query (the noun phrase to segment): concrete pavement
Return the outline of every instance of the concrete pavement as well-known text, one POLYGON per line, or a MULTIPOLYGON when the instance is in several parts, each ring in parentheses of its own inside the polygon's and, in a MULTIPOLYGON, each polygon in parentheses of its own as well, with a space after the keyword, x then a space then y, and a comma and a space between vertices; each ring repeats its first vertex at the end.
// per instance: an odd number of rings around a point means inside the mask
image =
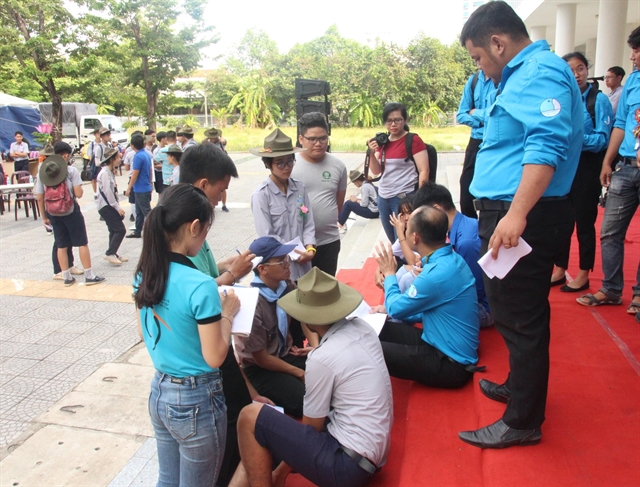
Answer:
MULTIPOLYGON (((148 355, 137 334, 135 312, 131 297, 131 281, 141 247, 141 239, 125 239, 119 252, 131 260, 120 267, 114 267, 103 259, 107 244, 107 227, 99 220, 89 185, 85 185, 85 193, 81 205, 87 226, 94 272, 107 278, 106 283, 90 287, 84 286, 82 276, 74 286, 65 289, 61 281, 52 281, 51 255, 52 237, 46 235, 40 220, 27 219, 21 209, 16 223, 12 211, 0 216, 0 390, 0 486, 82 485, 87 486, 152 486, 157 482, 157 463, 154 440, 146 405, 153 368, 148 355)), ((229 214, 217 209, 213 227, 207 238, 217 259, 223 259, 238 249, 245 249, 256 236, 249 206, 250 196, 257 185, 268 176, 260 159, 247 154, 232 154, 239 171, 239 179, 232 181, 228 194, 229 214)), ((339 263, 340 268, 359 268, 370 255, 374 243, 383 237, 379 220, 358 219, 349 222, 349 231, 344 235, 339 263)), ((463 153, 440 153, 438 181, 451 189, 456 201, 463 153)), ((337 154, 350 170, 361 166, 364 158, 362 154, 337 154)), ((121 192, 126 186, 126 174, 117 178, 121 192)), ((355 187, 350 184, 347 194, 356 193, 355 187)), ((129 218, 128 203, 123 202, 129 218)), ((81 266, 76 252, 76 266, 81 266)))

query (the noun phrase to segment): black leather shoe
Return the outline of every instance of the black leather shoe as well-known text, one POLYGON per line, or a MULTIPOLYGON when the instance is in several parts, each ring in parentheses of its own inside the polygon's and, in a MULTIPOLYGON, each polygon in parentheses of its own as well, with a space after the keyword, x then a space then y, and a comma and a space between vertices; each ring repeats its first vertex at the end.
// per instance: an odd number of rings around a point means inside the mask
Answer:
POLYGON ((551 281, 550 286, 552 287, 556 286, 563 285, 566 283, 566 275, 561 278, 555 281, 551 281))
POLYGON ((507 448, 513 446, 526 446, 538 444, 541 439, 541 428, 523 430, 519 430, 508 427, 501 419, 496 422, 483 428, 473 431, 464 431, 459 433, 459 438, 463 441, 474 446, 481 448, 492 448, 496 449, 507 448))
POLYGON ((561 292, 570 293, 581 292, 589 289, 590 285, 589 281, 588 280, 585 284, 577 288, 570 287, 568 284, 561 287, 560 290, 561 292))
POLYGON ((481 390, 484 395, 489 398, 498 402, 507 403, 510 396, 510 392, 504 384, 500 385, 491 381, 484 379, 480 379, 479 384, 481 390))

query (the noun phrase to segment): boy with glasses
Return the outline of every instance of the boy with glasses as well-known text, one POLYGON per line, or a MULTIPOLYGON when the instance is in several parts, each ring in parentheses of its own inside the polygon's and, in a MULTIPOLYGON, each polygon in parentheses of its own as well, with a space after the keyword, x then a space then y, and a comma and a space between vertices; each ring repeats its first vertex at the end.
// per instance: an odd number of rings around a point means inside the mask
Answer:
POLYGON ((311 264, 331 275, 335 275, 337 270, 338 255, 340 251, 340 236, 338 224, 338 218, 343 206, 347 187, 347 172, 345 164, 339 159, 327 152, 328 144, 328 127, 325 115, 318 112, 304 114, 299 121, 299 143, 306 151, 296 154, 296 163, 291 176, 302 182, 306 188, 312 205, 317 245, 317 250, 311 264))
POLYGON ((260 395, 270 398, 278 406, 282 406, 287 414, 298 418, 302 417, 303 396, 305 391, 304 378, 306 357, 310 348, 301 349, 293 345, 293 339, 289 330, 290 316, 276 304, 279 298, 296 289, 291 279, 289 254, 296 246, 282 244, 273 237, 267 236, 255 239, 248 249, 258 257, 262 257, 262 261, 256 266, 251 286, 259 289, 260 293, 253 322, 251 333, 248 337, 234 336, 234 342, 239 359, 247 377, 260 395))

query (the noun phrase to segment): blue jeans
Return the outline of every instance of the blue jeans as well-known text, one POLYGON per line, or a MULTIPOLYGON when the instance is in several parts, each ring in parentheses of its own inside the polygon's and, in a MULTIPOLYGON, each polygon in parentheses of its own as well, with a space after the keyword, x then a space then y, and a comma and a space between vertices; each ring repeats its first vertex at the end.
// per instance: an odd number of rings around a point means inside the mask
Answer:
POLYGON ((149 400, 149 411, 156 438, 159 464, 159 472, 158 487, 213 487, 217 479, 224 453, 227 427, 226 408, 220 372, 214 372, 195 377, 182 378, 183 384, 175 383, 176 379, 157 371, 151 383, 151 392, 149 400))
MULTIPOLYGON (((636 210, 640 203, 640 168, 619 163, 612 176, 607 199, 601 232, 601 242, 602 264, 604 277, 601 291, 621 296, 624 284, 623 275, 624 249, 624 239, 628 228, 636 210)), ((636 279, 636 286, 633 286, 633 296, 640 296, 640 261, 639 263, 636 279)))
MULTIPOLYGON (((386 235, 391 243, 394 243, 397 238, 395 228, 390 221, 390 216, 395 213, 397 216, 399 204, 403 197, 397 196, 389 198, 383 198, 379 196, 378 199, 378 205, 379 215, 386 235)), ((411 199, 416 191, 406 194, 406 197, 411 199)))
POLYGON ((344 225, 352 212, 359 216, 369 219, 374 219, 379 217, 379 213, 371 211, 368 207, 362 207, 359 203, 349 200, 345 201, 342 209, 339 215, 338 221, 340 225, 344 225))

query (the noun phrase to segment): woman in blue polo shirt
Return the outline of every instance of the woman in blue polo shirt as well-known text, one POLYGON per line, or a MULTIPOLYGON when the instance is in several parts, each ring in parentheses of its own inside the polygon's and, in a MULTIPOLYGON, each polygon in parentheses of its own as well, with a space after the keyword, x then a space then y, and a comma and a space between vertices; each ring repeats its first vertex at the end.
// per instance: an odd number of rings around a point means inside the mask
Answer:
POLYGON ((156 372, 151 384, 149 411, 156 438, 159 464, 159 485, 178 485, 194 487, 215 485, 223 456, 226 433, 226 409, 219 368, 226 356, 230 341, 231 321, 239 309, 240 303, 233 290, 221 297, 214 279, 198 271, 188 258, 197 255, 212 223, 213 209, 204 192, 188 184, 177 184, 163 192, 162 202, 148 215, 143 236, 143 246, 134 284, 134 296, 139 318, 139 331, 151 356, 156 372))
POLYGON ((572 282, 566 284, 566 272, 569 261, 571 240, 564 242, 562 252, 556 263, 556 268, 551 279, 551 286, 562 285, 561 292, 580 292, 589 288, 589 273, 594 267, 596 248, 596 237, 595 226, 598 202, 601 192, 600 173, 605 153, 608 146, 613 122, 613 110, 608 98, 603 92, 597 92, 597 86, 588 82, 588 61, 581 52, 573 52, 562 57, 570 66, 582 95, 584 128, 582 150, 577 170, 568 196, 575 211, 576 231, 579 247, 579 269, 572 282))

